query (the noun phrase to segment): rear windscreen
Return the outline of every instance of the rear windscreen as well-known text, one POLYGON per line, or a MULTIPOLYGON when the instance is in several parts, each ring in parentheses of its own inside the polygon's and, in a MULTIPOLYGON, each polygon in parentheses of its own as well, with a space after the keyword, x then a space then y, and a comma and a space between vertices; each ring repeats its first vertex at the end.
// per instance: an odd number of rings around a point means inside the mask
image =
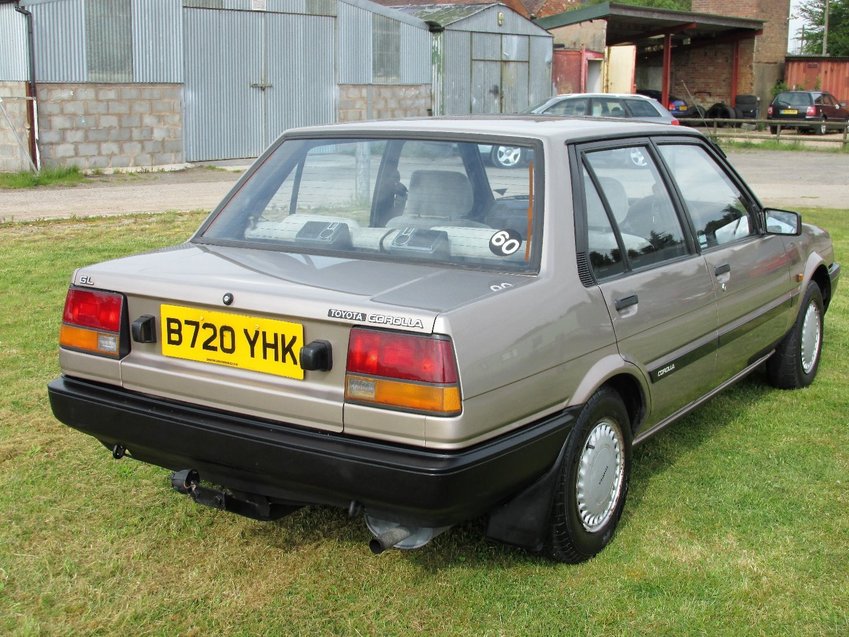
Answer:
POLYGON ((278 146, 230 201, 204 225, 195 240, 208 243, 239 244, 286 251, 397 260, 427 261, 514 271, 531 271, 538 248, 541 207, 536 202, 536 189, 542 194, 542 177, 534 146, 486 144, 464 141, 439 141, 408 139, 291 139, 278 146))

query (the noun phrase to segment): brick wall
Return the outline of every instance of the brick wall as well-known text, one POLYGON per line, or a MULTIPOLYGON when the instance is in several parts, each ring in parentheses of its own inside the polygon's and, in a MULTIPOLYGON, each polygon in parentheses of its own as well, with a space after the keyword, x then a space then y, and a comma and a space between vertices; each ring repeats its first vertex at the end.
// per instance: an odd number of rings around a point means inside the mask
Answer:
POLYGON ((0 109, 0 172, 18 172, 31 170, 28 147, 29 131, 26 118, 26 85, 22 82, 0 82, 0 96, 6 115, 0 109), (16 135, 21 140, 19 145, 16 135))
POLYGON ((697 12, 718 14, 752 19, 763 20, 764 24, 763 34, 757 38, 754 54, 754 64, 782 64, 786 54, 789 23, 790 0, 738 0, 731 2, 724 0, 692 0, 692 11, 697 12))
POLYGON ((397 118, 419 116, 427 116, 432 103, 430 85, 339 85, 339 92, 337 120, 343 122, 389 118, 397 118))
POLYGON ((184 162, 183 141, 182 86, 170 84, 40 84, 39 89, 39 144, 43 166, 77 166, 82 169, 97 169, 145 167, 180 164, 184 162))
MULTIPOLYGON (((743 40, 739 42, 738 94, 754 94, 760 97, 761 113, 771 98, 771 90, 775 83, 782 75, 787 46, 789 6, 790 0, 739 0, 733 3, 722 0, 692 0, 692 12, 732 16, 764 21, 763 33, 757 37, 743 40)), ((731 103, 731 89, 733 50, 732 44, 719 44, 714 46, 689 48, 683 47, 673 52, 672 81, 672 93, 706 107, 718 102, 731 103)), ((640 63, 659 67, 662 63, 658 55, 640 63)))
MULTIPOLYGON (((733 49, 733 44, 721 44, 705 47, 683 48, 674 52, 672 64, 671 92, 689 101, 693 101, 690 94, 695 98, 695 103, 707 108, 718 102, 731 103, 731 92, 733 49)), ((744 62, 752 58, 754 41, 750 39, 739 42, 739 58, 741 62, 738 72, 738 94, 748 94, 754 92, 754 68, 744 62)), ((656 64, 663 64, 658 59, 656 64)))

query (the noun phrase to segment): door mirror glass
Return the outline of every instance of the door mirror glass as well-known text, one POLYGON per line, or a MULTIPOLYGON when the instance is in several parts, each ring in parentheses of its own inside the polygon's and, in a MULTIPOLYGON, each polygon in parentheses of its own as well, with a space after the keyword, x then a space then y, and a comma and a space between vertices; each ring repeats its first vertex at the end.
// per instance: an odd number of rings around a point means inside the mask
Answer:
POLYGON ((769 234, 797 236, 801 233, 801 218, 800 214, 796 212, 767 208, 765 211, 766 229, 769 234))

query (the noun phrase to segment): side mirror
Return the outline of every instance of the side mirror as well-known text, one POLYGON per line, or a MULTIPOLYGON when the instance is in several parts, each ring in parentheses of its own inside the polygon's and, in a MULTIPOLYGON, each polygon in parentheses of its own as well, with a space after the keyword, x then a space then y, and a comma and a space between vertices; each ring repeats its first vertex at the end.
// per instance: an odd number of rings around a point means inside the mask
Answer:
POLYGON ((768 234, 792 236, 797 236, 801 234, 801 215, 796 212, 768 208, 764 210, 765 215, 766 229, 768 234))

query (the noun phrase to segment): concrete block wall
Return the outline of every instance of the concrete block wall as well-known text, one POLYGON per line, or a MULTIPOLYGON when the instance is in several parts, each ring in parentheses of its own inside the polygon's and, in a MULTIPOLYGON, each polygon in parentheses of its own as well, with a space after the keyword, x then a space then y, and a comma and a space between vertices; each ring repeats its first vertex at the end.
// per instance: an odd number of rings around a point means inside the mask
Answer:
POLYGON ((184 164, 182 96, 182 85, 172 84, 39 84, 38 89, 39 145, 43 166, 76 166, 82 169, 141 168, 184 164))
POLYGON ((418 85, 340 85, 337 112, 337 121, 342 122, 394 118, 427 116, 431 107, 431 88, 430 84, 418 85))
POLYGON ((31 170, 31 166, 28 159, 29 155, 28 149, 29 129, 26 116, 26 85, 22 82, 6 82, 0 82, 0 96, 6 115, 0 109, 0 172, 19 172, 31 170), (16 133, 21 143, 16 138, 16 133))

